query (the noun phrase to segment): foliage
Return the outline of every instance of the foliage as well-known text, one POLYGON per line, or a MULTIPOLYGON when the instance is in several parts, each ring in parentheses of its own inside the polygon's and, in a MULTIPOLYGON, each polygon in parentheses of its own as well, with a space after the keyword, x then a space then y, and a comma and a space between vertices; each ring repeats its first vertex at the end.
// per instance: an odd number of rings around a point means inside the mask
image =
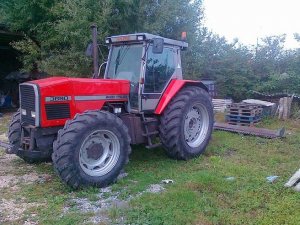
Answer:
POLYGON ((286 50, 283 48, 285 41, 285 35, 280 35, 278 36, 274 36, 268 37, 262 40, 263 43, 257 47, 253 65, 253 70, 260 78, 260 82, 257 86, 257 90, 264 92, 273 93, 283 92, 292 93, 300 93, 300 49, 292 50, 286 50))
MULTIPOLYGON (((105 38, 110 35, 139 32, 147 32, 178 40, 182 31, 187 31, 189 47, 182 55, 184 77, 198 80, 203 78, 217 80, 219 97, 231 97, 238 100, 246 97, 249 90, 253 89, 265 92, 294 92, 299 94, 300 70, 300 48, 295 50, 288 50, 284 49, 285 35, 281 35, 266 37, 258 41, 257 46, 244 46, 237 39, 230 43, 224 38, 212 33, 202 25, 203 17, 202 0, 191 1, 187 0, 178 1, 164 0, 105 0, 101 1, 85 0, 2 0, 0 10, 0 23, 6 23, 12 30, 23 32, 27 37, 23 40, 11 44, 22 53, 20 59, 25 70, 40 69, 54 75, 59 74, 70 76, 90 76, 92 68, 92 63, 90 58, 84 55, 85 48, 91 40, 90 24, 94 23, 98 24, 99 41, 102 45, 105 38)), ((100 61, 104 61, 108 55, 107 47, 101 45, 100 61)), ((294 33, 295 40, 300 40, 300 34, 294 33)))
POLYGON ((208 33, 206 37, 198 44, 199 48, 196 54, 200 54, 197 57, 200 62, 198 70, 201 72, 201 77, 204 78, 213 79, 217 81, 217 85, 220 95, 226 97, 233 97, 236 99, 240 99, 245 96, 245 94, 248 90, 252 88, 255 80, 255 77, 252 71, 251 67, 251 63, 252 55, 245 46, 241 45, 237 39, 234 43, 229 43, 222 37, 208 33))
MULTIPOLYGON (((90 25, 95 22, 98 26, 99 39, 102 44, 105 37, 114 34, 120 34, 138 32, 150 32, 166 36, 172 38, 177 38, 181 31, 186 30, 195 33, 200 20, 200 9, 201 1, 195 1, 191 4, 188 0, 175 2, 167 0, 140 1, 138 0, 106 0, 102 1, 82 0, 44 0, 40 1, 22 0, 4 0, 3 6, 4 16, 4 21, 12 29, 24 33, 33 40, 26 39, 18 43, 12 45, 23 54, 21 59, 25 69, 30 70, 35 62, 40 70, 44 70, 51 74, 63 74, 71 76, 78 76, 89 75, 91 70, 91 59, 84 56, 84 51, 91 38, 90 29, 90 25)), ((105 60, 107 53, 106 47, 101 47, 102 53, 100 61, 105 60)))
POLYGON ((293 105, 292 103, 291 114, 291 118, 295 119, 300 120, 300 103, 294 103, 293 105))
POLYGON ((294 94, 299 93, 300 89, 300 75, 298 74, 293 73, 287 74, 289 73, 284 73, 280 74, 274 74, 270 75, 267 81, 261 84, 258 88, 259 91, 270 93, 277 93, 275 92, 294 94))

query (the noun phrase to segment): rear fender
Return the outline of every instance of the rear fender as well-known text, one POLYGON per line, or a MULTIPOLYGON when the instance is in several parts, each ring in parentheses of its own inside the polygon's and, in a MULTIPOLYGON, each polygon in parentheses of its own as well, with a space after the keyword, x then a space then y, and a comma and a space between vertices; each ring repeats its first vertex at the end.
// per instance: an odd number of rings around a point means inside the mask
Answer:
POLYGON ((159 102, 156 108, 154 113, 158 115, 162 114, 164 110, 169 103, 182 88, 188 86, 197 86, 201 88, 202 88, 208 92, 208 90, 206 86, 200 81, 186 80, 174 80, 176 79, 172 80, 171 81, 168 86, 165 90, 161 97, 159 102))

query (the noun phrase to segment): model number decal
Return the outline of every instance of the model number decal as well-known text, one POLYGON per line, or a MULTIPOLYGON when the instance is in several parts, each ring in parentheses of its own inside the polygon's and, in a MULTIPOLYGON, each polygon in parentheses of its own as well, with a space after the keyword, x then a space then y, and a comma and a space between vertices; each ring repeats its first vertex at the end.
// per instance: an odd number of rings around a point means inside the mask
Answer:
POLYGON ((124 99, 128 99, 128 96, 126 95, 95 95, 91 96, 75 96, 75 101, 86 101, 103 100, 115 100, 124 99))
POLYGON ((67 101, 71 100, 71 96, 53 96, 49 97, 46 97, 45 100, 47 102, 54 102, 67 101))

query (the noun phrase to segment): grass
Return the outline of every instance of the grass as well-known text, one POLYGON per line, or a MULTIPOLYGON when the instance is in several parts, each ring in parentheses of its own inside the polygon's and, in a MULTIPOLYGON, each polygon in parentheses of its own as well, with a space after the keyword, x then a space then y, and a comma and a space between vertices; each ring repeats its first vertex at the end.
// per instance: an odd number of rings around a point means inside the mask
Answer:
MULTIPOLYGON (((108 214, 113 221, 117 221, 121 217, 125 217, 128 224, 220 224, 300 224, 300 194, 283 186, 288 179, 299 167, 300 131, 300 121, 289 121, 285 122, 267 119, 259 126, 275 129, 283 126, 287 127, 288 136, 283 139, 270 140, 256 137, 245 136, 219 131, 214 132, 210 143, 205 153, 198 158, 188 161, 178 161, 167 158, 162 149, 147 150, 142 146, 134 146, 130 161, 125 170, 129 175, 112 186, 113 192, 119 192, 122 199, 126 199, 130 196, 138 196, 129 201, 129 207, 121 208, 112 207, 108 214), (175 184, 166 185, 166 191, 158 194, 144 193, 140 195, 150 184, 160 183, 162 179, 173 179, 175 184), (275 175, 280 176, 274 183, 267 183, 266 176, 275 175), (234 177, 234 180, 226 180, 227 177, 234 177)), ((9 189, 0 189, 0 195, 8 198, 17 199, 26 197, 26 201, 39 203, 44 206, 28 209, 16 224, 22 224, 33 212, 37 215, 35 219, 40 224, 81 224, 93 215, 80 212, 76 206, 69 203, 68 200, 74 197, 88 198, 92 202, 97 200, 98 189, 91 188, 74 192, 63 184, 55 174, 50 164, 35 165, 32 169, 41 174, 46 173, 50 174, 53 179, 44 183, 23 185, 21 189, 15 193, 11 194, 9 189), (62 214, 62 210, 67 204, 70 208, 67 214, 62 214)), ((22 160, 12 161, 16 166, 16 174, 21 174, 22 160)), ((1 132, 5 125, 1 122, 1 132)))

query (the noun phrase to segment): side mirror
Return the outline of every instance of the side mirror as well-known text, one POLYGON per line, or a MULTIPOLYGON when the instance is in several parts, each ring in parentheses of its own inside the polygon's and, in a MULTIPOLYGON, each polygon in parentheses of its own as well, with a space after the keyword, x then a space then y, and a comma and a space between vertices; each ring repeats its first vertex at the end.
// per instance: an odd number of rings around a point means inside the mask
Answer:
POLYGON ((163 52, 164 42, 163 38, 153 38, 153 44, 152 53, 155 54, 162 54, 163 52))
POLYGON ((89 43, 85 51, 85 55, 88 57, 92 57, 93 51, 93 44, 91 43, 89 43))

